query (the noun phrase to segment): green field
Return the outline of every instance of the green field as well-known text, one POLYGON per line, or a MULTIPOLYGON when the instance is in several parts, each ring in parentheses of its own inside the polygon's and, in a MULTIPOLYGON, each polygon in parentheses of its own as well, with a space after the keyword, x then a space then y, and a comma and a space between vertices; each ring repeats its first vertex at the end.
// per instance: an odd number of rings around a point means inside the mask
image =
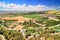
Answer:
MULTIPOLYGON (((46 40, 60 40, 60 36, 59 35, 60 34, 60 13, 57 15, 57 13, 55 13, 55 14, 57 18, 54 19, 53 16, 52 19, 49 19, 49 17, 40 16, 45 14, 47 15, 49 12, 29 12, 29 13, 25 13, 25 14, 23 13, 23 14, 20 14, 20 13, 15 13, 15 14, 8 15, 11 18, 11 17, 23 16, 24 18, 31 18, 31 20, 28 21, 24 21, 24 23, 21 23, 17 21, 14 21, 14 20, 0 20, 0 35, 3 35, 5 37, 6 40, 41 40, 40 38, 45 38, 46 40), (17 25, 23 25, 24 27, 21 30, 13 30, 17 25), (34 36, 32 38, 29 38, 30 36, 34 36), (12 28, 8 27, 12 25, 12 28), (58 21, 54 20, 57 19, 58 21), (32 21, 34 19, 34 21, 32 21), (23 30, 25 30, 24 32, 23 30), (35 22, 34 22, 35 21, 35 22), (10 29, 9 29, 10 28, 10 29)), ((2 37, 0 39, 1 39, 2 37)), ((54 13, 53 13, 54 14, 54 13)), ((49 16, 49 15, 48 16, 49 16)))

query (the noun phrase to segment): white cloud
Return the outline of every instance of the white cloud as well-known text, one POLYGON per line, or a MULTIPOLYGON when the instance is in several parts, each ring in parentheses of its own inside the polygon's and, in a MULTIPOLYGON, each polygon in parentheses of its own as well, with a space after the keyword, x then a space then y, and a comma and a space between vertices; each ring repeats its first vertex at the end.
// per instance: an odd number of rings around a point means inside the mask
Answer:
POLYGON ((56 7, 59 8, 60 8, 60 6, 56 7))
POLYGON ((1 2, 0 3, 0 10, 7 11, 43 11, 50 10, 52 9, 44 5, 39 5, 41 4, 38 5, 34 5, 36 6, 30 5, 26 6, 26 4, 21 5, 10 3, 11 4, 7 3, 8 4, 1 2))

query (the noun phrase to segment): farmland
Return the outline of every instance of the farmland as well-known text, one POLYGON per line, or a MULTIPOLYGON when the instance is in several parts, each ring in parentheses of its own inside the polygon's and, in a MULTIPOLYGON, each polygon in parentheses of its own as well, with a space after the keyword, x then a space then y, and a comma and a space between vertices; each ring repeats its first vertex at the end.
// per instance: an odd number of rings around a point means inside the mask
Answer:
POLYGON ((0 37, 1 40, 3 39, 6 40, 60 40, 60 11, 50 11, 44 12, 46 11, 42 12, 33 12, 21 13, 17 12, 19 13, 13 13, 5 15, 0 18, 0 35, 4 37, 0 37))

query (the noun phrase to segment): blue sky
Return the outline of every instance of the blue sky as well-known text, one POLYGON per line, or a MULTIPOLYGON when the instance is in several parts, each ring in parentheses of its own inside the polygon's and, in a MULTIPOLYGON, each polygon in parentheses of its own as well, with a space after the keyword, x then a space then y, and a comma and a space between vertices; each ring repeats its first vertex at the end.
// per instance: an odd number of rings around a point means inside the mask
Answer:
POLYGON ((54 8, 58 10, 60 9, 60 0, 0 0, 0 2, 4 3, 5 1, 5 4, 9 4, 13 3, 14 4, 21 5, 26 4, 27 6, 30 5, 34 5, 32 6, 39 5, 45 5, 46 7, 50 7, 54 8))
POLYGON ((24 4, 31 5, 36 5, 41 4, 49 6, 60 6, 60 0, 0 0, 2 2, 6 2, 7 4, 7 2, 11 3, 20 4, 20 5, 26 3, 24 4))

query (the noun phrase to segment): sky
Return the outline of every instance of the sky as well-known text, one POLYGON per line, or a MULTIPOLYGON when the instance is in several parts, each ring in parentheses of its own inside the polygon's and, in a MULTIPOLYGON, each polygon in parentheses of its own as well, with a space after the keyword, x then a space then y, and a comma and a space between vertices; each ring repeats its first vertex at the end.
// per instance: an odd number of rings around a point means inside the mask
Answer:
POLYGON ((60 0, 0 0, 0 11, 41 11, 54 10, 60 10, 60 0))

